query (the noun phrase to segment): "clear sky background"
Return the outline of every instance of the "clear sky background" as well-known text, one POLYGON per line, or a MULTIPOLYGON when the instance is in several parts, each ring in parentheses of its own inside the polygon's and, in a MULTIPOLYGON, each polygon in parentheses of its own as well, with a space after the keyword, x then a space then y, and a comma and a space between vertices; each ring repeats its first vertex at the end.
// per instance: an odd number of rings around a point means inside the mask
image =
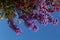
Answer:
POLYGON ((60 40, 60 12, 54 12, 56 13, 52 14, 56 19, 57 17, 59 21, 57 25, 49 24, 46 26, 44 26, 40 24, 37 22, 37 24, 39 27, 39 28, 38 32, 33 32, 33 31, 28 29, 28 27, 27 29, 25 25, 22 21, 21 24, 18 26, 22 26, 21 27, 23 31, 24 32, 19 35, 15 35, 17 34, 13 31, 11 30, 13 29, 9 28, 9 26, 6 20, 4 19, 0 20, 0 40, 60 40))

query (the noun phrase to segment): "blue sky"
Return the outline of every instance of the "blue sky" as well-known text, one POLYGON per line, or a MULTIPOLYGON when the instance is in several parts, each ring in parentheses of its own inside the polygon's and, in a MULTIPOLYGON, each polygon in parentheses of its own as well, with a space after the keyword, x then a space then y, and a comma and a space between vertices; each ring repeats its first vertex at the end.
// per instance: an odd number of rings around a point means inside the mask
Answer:
POLYGON ((22 26, 21 27, 23 31, 23 33, 19 35, 15 35, 17 34, 13 31, 11 30, 13 29, 9 28, 9 26, 6 20, 4 19, 0 20, 0 40, 60 40, 60 12, 56 12, 53 14, 52 15, 59 20, 58 24, 57 25, 49 24, 46 26, 44 26, 40 24, 37 22, 37 24, 39 27, 39 28, 38 32, 33 32, 33 31, 28 29, 28 27, 27 29, 25 25, 22 21, 21 24, 18 26, 22 26))

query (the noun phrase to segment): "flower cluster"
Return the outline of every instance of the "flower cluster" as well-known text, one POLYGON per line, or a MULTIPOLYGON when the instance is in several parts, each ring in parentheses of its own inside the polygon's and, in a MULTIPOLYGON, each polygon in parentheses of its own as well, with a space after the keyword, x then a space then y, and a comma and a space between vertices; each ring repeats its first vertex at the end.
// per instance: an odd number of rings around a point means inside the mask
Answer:
POLYGON ((58 0, 0 0, 0 19, 3 18, 5 18, 8 22, 10 26, 10 28, 11 28, 18 34, 22 32, 21 28, 18 28, 16 23, 14 22, 17 20, 20 21, 18 20, 23 19, 25 23, 27 26, 27 28, 31 29, 35 32, 38 31, 39 27, 36 25, 35 24, 35 20, 38 20, 40 24, 44 24, 45 25, 49 23, 57 24, 55 23, 57 23, 57 19, 56 19, 51 16, 52 14, 52 12, 56 12, 60 10, 60 1, 58 0), (16 20, 15 19, 16 17, 16 20))

